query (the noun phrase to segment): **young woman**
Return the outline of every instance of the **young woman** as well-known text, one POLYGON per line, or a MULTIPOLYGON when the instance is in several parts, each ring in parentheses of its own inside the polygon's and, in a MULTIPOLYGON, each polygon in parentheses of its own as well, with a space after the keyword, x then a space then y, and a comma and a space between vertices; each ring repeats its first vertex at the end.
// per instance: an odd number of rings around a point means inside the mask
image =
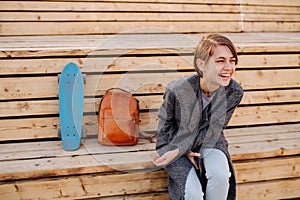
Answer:
POLYGON ((197 74, 181 78, 168 84, 164 96, 164 101, 159 111, 158 137, 156 146, 157 152, 153 159, 153 163, 157 166, 164 166, 168 176, 168 183, 170 198, 173 200, 185 199, 186 200, 216 200, 235 199, 236 187, 234 171, 228 149, 228 144, 224 136, 223 131, 226 127, 235 109, 241 101, 243 94, 242 87, 231 78, 235 71, 238 60, 236 50, 232 42, 227 38, 218 34, 212 34, 203 38, 197 46, 194 57, 194 66, 197 74), (199 174, 201 167, 198 163, 203 160, 204 173, 199 174))

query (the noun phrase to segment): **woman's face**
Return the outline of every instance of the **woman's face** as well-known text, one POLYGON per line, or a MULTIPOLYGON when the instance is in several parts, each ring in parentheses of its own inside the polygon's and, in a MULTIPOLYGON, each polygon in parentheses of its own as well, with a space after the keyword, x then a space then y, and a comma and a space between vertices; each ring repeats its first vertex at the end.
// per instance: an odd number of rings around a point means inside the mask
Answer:
POLYGON ((198 65, 203 72, 203 78, 205 82, 206 85, 210 91, 214 91, 215 90, 221 86, 228 86, 232 77, 232 76, 235 71, 236 67, 235 62, 236 64, 236 60, 230 50, 227 46, 219 45, 214 49, 213 54, 206 63, 199 61, 200 66, 198 65))

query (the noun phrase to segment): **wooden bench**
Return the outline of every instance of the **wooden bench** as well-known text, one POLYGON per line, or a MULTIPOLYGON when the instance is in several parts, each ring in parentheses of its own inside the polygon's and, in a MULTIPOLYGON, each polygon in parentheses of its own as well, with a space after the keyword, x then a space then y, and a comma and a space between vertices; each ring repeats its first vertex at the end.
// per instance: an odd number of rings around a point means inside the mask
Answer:
MULTIPOLYGON (((53 47, 54 59, 50 49, 37 46, 47 38, 42 37, 30 38, 23 37, 25 42, 32 38, 37 44, 30 44, 40 50, 32 52, 11 48, 10 53, 11 57, 1 59, 1 107, 0 135, 2 143, 0 147, 1 157, 1 174, 0 196, 11 198, 78 198, 104 197, 119 198, 123 195, 133 198, 168 198, 166 176, 164 172, 155 170, 151 160, 155 144, 141 139, 139 145, 131 147, 108 147, 97 144, 95 137, 97 132, 97 122, 96 117, 99 101, 106 89, 112 86, 118 86, 126 89, 130 87, 141 103, 141 129, 150 133, 155 132, 157 124, 156 112, 162 101, 162 93, 167 82, 177 77, 194 73, 190 60, 195 43, 184 41, 184 48, 174 48, 179 40, 175 34, 169 41, 162 39, 170 35, 146 35, 154 40, 145 40, 144 36, 134 35, 122 35, 122 42, 133 37, 141 48, 131 49, 130 44, 123 43, 116 48, 112 47, 108 50, 99 48, 95 54, 104 55, 86 57, 86 53, 71 55, 74 51, 72 45, 77 39, 86 44, 83 40, 97 44, 98 37, 73 37, 71 43, 65 36, 53 38, 62 41, 56 42, 65 48, 62 52, 56 51, 60 46, 53 47), (57 74, 68 61, 76 61, 87 75, 84 122, 91 139, 84 140, 80 149, 73 152, 66 152, 61 147, 60 141, 56 139, 59 125, 57 91, 58 91, 57 74), (120 49, 124 49, 126 55, 119 56, 120 49), (143 55, 144 49, 148 44, 153 46, 145 49, 148 54, 143 55), (101 64, 109 67, 102 73, 101 64), (140 42, 136 40, 140 36, 140 42), (153 41, 159 41, 156 45, 153 41)), ((260 33, 259 38, 255 38, 256 34, 227 34, 238 46, 241 60, 235 77, 245 89, 245 96, 240 106, 235 113, 226 132, 237 173, 239 199, 263 198, 270 199, 299 197, 299 166, 300 162, 299 87, 299 37, 295 34, 260 33), (269 49, 267 53, 262 50, 260 40, 272 37, 263 47, 269 49), (252 38, 252 43, 244 44, 242 40, 246 37, 252 38), (278 45, 278 38, 283 36, 288 39, 278 45)), ((191 35, 190 37, 200 38, 202 35, 191 35)))
POLYGON ((141 138, 138 145, 129 147, 109 147, 98 144, 96 140, 97 128, 97 111, 100 100, 106 89, 113 87, 121 87, 129 90, 140 100, 141 114, 141 130, 151 134, 157 131, 157 110, 162 102, 162 94, 167 83, 182 76, 195 73, 191 63, 195 46, 206 31, 222 32, 234 41, 238 49, 240 61, 235 78, 244 87, 245 95, 241 104, 237 109, 225 133, 230 145, 230 150, 236 171, 238 199, 291 199, 300 197, 300 115, 299 111, 300 99, 300 70, 299 2, 291 0, 283 2, 275 1, 269 3, 260 0, 250 1, 225 1, 214 0, 198 3, 192 0, 176 1, 161 0, 157 1, 130 0, 124 1, 58 1, 0 1, 1 36, 0 41, 0 193, 1 199, 157 199, 168 199, 166 172, 154 167, 150 159, 154 152, 155 143, 141 138), (68 62, 76 62, 87 75, 87 83, 85 87, 85 107, 84 124, 88 130, 88 138, 84 139, 79 150, 70 152, 63 150, 56 131, 59 126, 58 107, 58 90, 57 75, 68 62))

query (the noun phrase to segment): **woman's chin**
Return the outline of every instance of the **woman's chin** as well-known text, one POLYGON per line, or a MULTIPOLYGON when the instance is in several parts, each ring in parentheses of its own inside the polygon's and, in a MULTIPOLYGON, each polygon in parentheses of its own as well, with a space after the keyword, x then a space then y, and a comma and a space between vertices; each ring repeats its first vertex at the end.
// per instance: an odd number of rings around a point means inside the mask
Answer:
POLYGON ((220 86, 224 86, 225 87, 229 85, 230 84, 230 80, 232 79, 228 78, 230 79, 222 80, 220 82, 220 86))

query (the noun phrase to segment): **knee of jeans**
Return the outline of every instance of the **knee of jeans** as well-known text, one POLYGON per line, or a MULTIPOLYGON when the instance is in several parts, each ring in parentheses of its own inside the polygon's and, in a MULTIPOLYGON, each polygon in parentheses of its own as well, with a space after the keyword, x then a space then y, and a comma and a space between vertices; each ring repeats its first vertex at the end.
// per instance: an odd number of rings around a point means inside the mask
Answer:
POLYGON ((230 172, 226 172, 218 171, 210 174, 208 173, 206 174, 208 181, 211 181, 211 183, 222 186, 230 184, 229 183, 229 179, 231 175, 231 173, 230 172))

